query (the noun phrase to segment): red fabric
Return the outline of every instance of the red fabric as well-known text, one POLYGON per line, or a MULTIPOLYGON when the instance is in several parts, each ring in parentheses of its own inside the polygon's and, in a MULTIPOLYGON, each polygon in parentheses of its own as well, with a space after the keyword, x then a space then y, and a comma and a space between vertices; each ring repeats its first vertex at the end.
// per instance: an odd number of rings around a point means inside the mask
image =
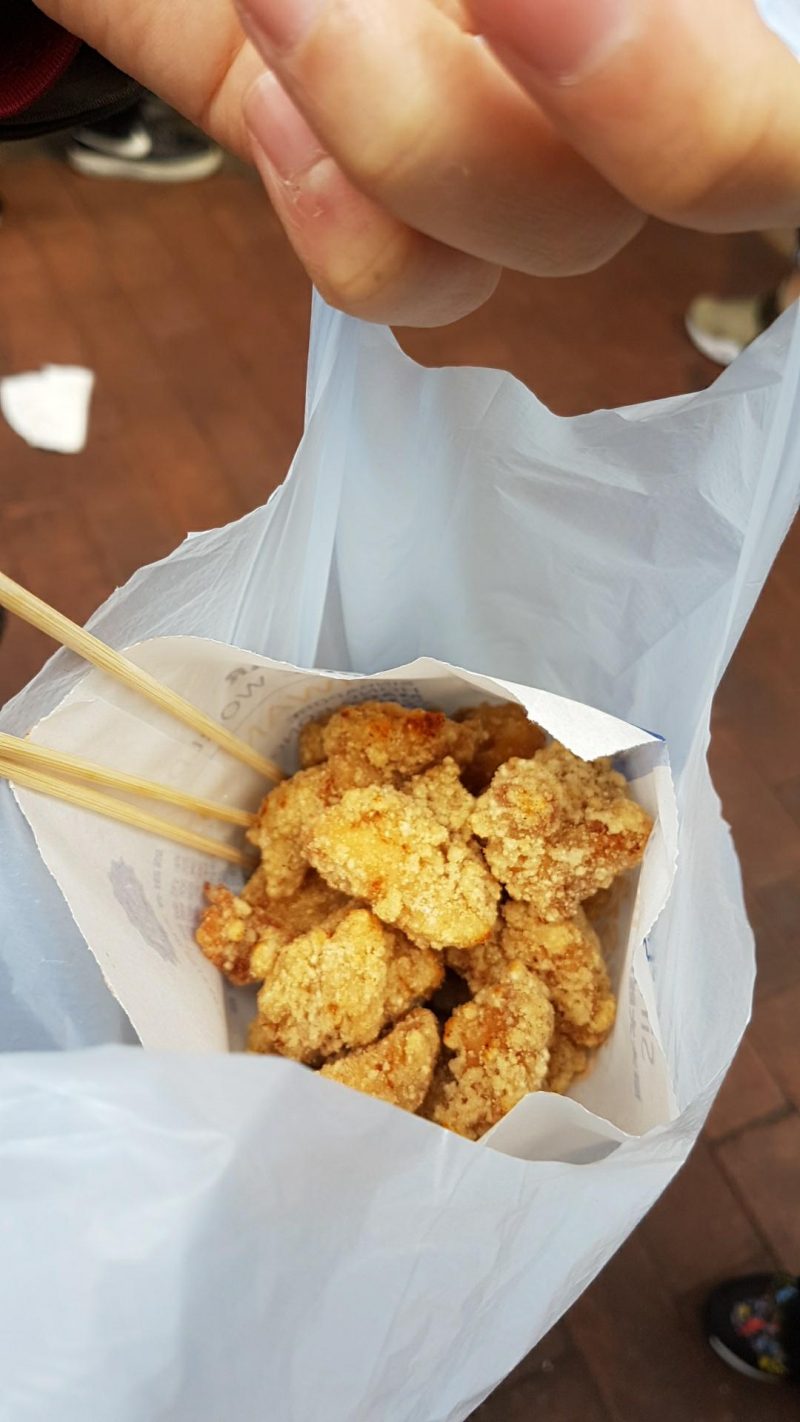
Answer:
POLYGON ((0 19, 0 119, 7 119, 20 114, 43 95, 61 76, 72 61, 80 45, 80 41, 62 29, 32 6, 25 14, 25 23, 14 25, 10 34, 5 33, 2 19, 0 19))

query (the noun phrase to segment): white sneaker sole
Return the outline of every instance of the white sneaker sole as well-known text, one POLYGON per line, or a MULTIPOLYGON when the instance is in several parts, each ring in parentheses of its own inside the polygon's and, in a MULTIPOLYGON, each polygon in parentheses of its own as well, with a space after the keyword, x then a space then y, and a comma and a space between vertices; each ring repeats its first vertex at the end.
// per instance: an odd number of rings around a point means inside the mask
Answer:
POLYGON ((732 1351, 716 1336, 710 1335, 707 1340, 715 1353, 731 1368, 754 1381, 775 1384, 782 1382, 784 1378, 763 1371, 748 1364, 732 1351))
POLYGON ((165 184, 186 182, 203 179, 216 173, 222 165, 223 155, 220 150, 213 149, 189 158, 157 161, 149 159, 132 159, 118 158, 91 150, 70 146, 66 154, 69 166, 82 175, 105 178, 115 178, 165 184))
POLYGON ((694 346, 707 358, 722 366, 729 366, 743 350, 744 346, 730 338, 715 336, 696 324, 690 316, 685 316, 685 325, 687 333, 694 346))

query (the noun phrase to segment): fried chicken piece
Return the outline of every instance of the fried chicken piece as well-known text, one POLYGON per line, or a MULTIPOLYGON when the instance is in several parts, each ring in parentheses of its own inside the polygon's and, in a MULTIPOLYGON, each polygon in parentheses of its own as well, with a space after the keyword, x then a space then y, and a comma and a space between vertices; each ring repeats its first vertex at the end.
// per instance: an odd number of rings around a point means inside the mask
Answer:
POLYGON ((542 729, 529 719, 523 707, 516 703, 489 704, 483 703, 456 713, 455 720, 464 726, 477 726, 484 731, 484 738, 464 771, 464 783, 473 794, 479 795, 487 788, 500 765, 513 758, 529 759, 546 744, 546 736, 542 729))
POLYGON ((550 1046, 550 1056, 548 1072, 544 1089, 559 1094, 564 1094, 575 1079, 583 1075, 586 1070, 589 1058, 585 1049, 576 1045, 563 1031, 557 1018, 554 1034, 550 1046))
POLYGON ((444 1030, 444 1045, 455 1054, 437 1073, 422 1112, 433 1121, 471 1139, 478 1139, 508 1112, 526 1093, 544 1088, 549 1064, 549 1045, 554 1029, 554 1011, 543 983, 521 963, 511 963, 501 979, 481 989, 472 1000, 455 1010, 444 1030))
POLYGON ((266 905, 269 900, 262 867, 259 865, 250 876, 241 891, 241 897, 254 908, 266 905))
POLYGON ((368 765, 357 762, 329 762, 298 772, 272 789, 261 804, 255 822, 246 835, 260 850, 265 888, 270 898, 286 897, 297 892, 308 868, 307 845, 316 820, 327 807, 333 804, 351 787, 369 784, 377 777, 368 765))
POLYGON ((356 906, 351 899, 335 890, 313 871, 309 870, 300 887, 293 895, 266 901, 261 911, 268 927, 262 929, 260 939, 252 951, 250 962, 250 981, 263 981, 269 973, 276 951, 316 927, 327 929, 333 928, 356 906))
POLYGON ((195 935, 196 941, 207 959, 235 984, 242 985, 251 981, 250 972, 251 956, 260 939, 264 925, 260 911, 247 902, 243 896, 235 895, 227 886, 205 883, 204 890, 208 905, 202 913, 195 935))
POLYGON ((257 846, 262 856, 261 866, 267 891, 272 898, 293 895, 300 887, 308 866, 305 851, 306 839, 316 819, 332 799, 332 781, 328 767, 315 767, 298 773, 274 787, 262 802, 253 825, 247 832, 247 838, 257 846))
POLYGON ((427 807, 438 821, 453 833, 465 831, 469 837, 468 823, 475 804, 475 799, 464 787, 461 782, 459 768, 453 757, 447 757, 443 761, 411 779, 404 788, 418 803, 427 807))
POLYGON ((574 918, 561 923, 542 923, 531 904, 508 902, 503 911, 502 949, 508 958, 522 961, 543 979, 560 1016, 562 1029, 579 1047, 598 1047, 607 1038, 614 1024, 616 1004, 598 937, 584 912, 579 908, 574 918))
POLYGON ((308 873, 301 886, 293 895, 278 900, 267 898, 262 871, 258 869, 238 896, 224 885, 205 885, 205 892, 208 903, 196 932, 196 940, 207 958, 237 986, 263 980, 275 951, 315 925, 327 925, 343 916, 352 906, 352 901, 332 888, 312 871, 308 873))
POLYGON ((315 927, 277 952, 258 996, 258 1017, 251 1027, 248 1043, 252 1051, 275 1053, 315 1065, 345 1049, 373 1043, 383 1027, 426 999, 438 987, 444 973, 440 956, 412 946, 400 933, 388 929, 366 909, 354 909, 331 928, 315 927))
POLYGON ((503 920, 500 916, 496 921, 491 933, 481 944, 467 950, 449 947, 445 951, 446 966, 454 971, 468 984, 470 991, 474 993, 503 977, 509 965, 509 957, 504 950, 502 939, 503 920))
POLYGON ((441 1046, 438 1023, 433 1013, 423 1008, 408 1012, 386 1036, 372 1044, 353 1051, 321 1068, 321 1075, 415 1113, 428 1093, 441 1046))
POLYGON ((407 794, 386 785, 348 791, 338 803, 318 817, 307 850, 312 864, 331 885, 354 897, 367 900, 381 920, 398 926, 419 946, 441 949, 450 945, 469 947, 482 941, 490 932, 495 921, 500 890, 490 874, 474 841, 453 838, 426 806, 407 794))
POLYGON ((241 891, 241 897, 255 909, 263 911, 272 923, 290 931, 287 941, 323 921, 335 910, 346 905, 353 907, 352 902, 325 883, 315 871, 308 869, 300 887, 295 894, 279 898, 269 897, 263 867, 259 865, 241 891))
POLYGON ((552 743, 529 760, 512 759, 498 769, 488 790, 479 799, 470 821, 474 833, 485 842, 485 854, 491 870, 514 899, 530 902, 544 921, 561 921, 572 917, 582 900, 610 884, 616 875, 641 862, 652 825, 651 817, 630 797, 624 777, 611 769, 608 761, 585 762, 558 743, 552 743))
POLYGON ((428 948, 421 949, 410 941, 407 936, 397 929, 380 924, 389 941, 389 960, 384 1001, 385 1020, 395 1022, 410 1009, 423 1003, 435 993, 443 982, 445 969, 441 955, 428 948))
POLYGON ((298 754, 301 768, 308 768, 318 764, 325 760, 327 756, 324 745, 324 731, 330 719, 330 714, 309 722, 300 729, 298 740, 298 754))
POLYGON ((520 961, 543 980, 560 1016, 563 1030, 579 1046, 598 1047, 607 1037, 615 1021, 616 1005, 598 936, 582 910, 571 919, 561 923, 544 923, 537 916, 532 905, 510 901, 502 907, 501 917, 488 941, 468 951, 448 949, 445 956, 447 964, 465 979, 473 992, 501 978, 511 961, 520 961))
MULTIPOLYGON (((478 726, 459 726, 442 713, 405 708, 395 703, 370 701, 356 706, 346 706, 318 721, 308 723, 300 732, 300 759, 305 768, 271 790, 262 803, 255 822, 246 835, 261 851, 266 890, 271 898, 291 895, 299 888, 307 866, 306 845, 316 818, 348 789, 386 782, 393 784, 403 776, 415 775, 449 756, 460 765, 470 760, 484 732, 478 726)), ((439 789, 427 792, 447 801, 447 814, 456 815, 457 788, 446 790, 444 778, 439 789)))
POLYGON ((414 775, 450 755, 460 765, 464 765, 472 758, 484 732, 480 726, 462 726, 451 720, 443 712, 404 707, 396 702, 369 701, 356 705, 344 706, 323 721, 306 726, 302 734, 301 757, 318 756, 321 749, 325 757, 362 761, 383 774, 383 778, 414 775))

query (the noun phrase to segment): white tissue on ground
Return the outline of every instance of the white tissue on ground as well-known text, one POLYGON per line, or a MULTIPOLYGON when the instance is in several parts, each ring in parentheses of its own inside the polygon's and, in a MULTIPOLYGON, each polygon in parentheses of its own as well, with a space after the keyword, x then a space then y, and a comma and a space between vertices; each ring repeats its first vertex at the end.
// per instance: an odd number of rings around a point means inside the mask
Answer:
POLYGON ((95 377, 91 370, 77 366, 45 365, 41 370, 9 376, 0 380, 0 409, 10 427, 34 448, 63 453, 78 453, 85 447, 88 428, 89 409, 95 377))

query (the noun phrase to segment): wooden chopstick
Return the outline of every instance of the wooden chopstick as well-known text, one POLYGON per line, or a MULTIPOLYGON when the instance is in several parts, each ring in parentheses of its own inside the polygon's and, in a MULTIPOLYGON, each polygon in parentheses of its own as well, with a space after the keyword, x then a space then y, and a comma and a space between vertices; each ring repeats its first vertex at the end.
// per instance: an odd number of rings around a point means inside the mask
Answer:
POLYGON ((154 704, 276 783, 283 779, 283 773, 273 761, 263 756, 176 692, 162 685, 150 674, 54 609, 0 571, 0 605, 107 673, 132 690, 141 694, 154 704))
POLYGON ((38 772, 0 756, 0 777, 9 780, 15 784, 175 842, 185 847, 243 866, 249 862, 243 851, 165 821, 138 808, 94 790, 38 772))
POLYGON ((254 815, 243 810, 195 797, 170 787, 90 762, 69 753, 54 750, 30 741, 0 732, 0 757, 48 771, 60 777, 67 777, 134 794, 146 798, 177 806, 202 816, 249 828, 254 821, 254 815))

